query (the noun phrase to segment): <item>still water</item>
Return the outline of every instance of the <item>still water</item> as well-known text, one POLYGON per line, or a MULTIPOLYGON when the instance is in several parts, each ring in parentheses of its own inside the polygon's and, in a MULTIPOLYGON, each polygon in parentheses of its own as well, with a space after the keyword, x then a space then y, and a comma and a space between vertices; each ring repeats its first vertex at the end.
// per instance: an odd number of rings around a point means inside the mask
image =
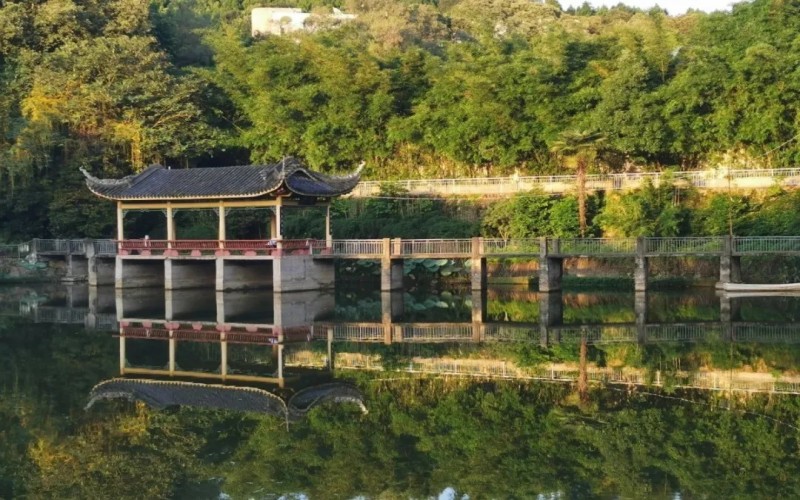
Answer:
POLYGON ((704 289, 678 293, 583 292, 543 295, 517 288, 493 288, 480 293, 455 289, 390 294, 361 289, 344 289, 332 294, 217 293, 207 290, 178 292, 23 286, 0 289, 0 366, 2 384, 0 446, 0 498, 653 498, 749 498, 800 497, 800 326, 800 297, 729 298, 704 289))

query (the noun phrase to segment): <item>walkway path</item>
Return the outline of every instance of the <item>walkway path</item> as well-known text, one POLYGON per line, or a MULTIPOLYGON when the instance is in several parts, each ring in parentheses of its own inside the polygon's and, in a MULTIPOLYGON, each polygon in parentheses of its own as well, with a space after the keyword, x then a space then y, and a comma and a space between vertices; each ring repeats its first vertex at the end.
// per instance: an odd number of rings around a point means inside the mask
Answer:
MULTIPOLYGON (((778 185, 787 187, 800 185, 800 168, 784 168, 780 169, 716 170, 674 172, 667 174, 657 172, 587 175, 587 190, 592 191, 624 191, 641 187, 644 181, 649 178, 655 185, 667 176, 680 183, 702 189, 722 190, 735 189, 753 190, 769 188, 778 185)), ((502 196, 537 189, 549 194, 561 194, 575 191, 575 175, 553 175, 551 176, 518 176, 475 178, 401 180, 389 182, 411 195, 457 196, 502 196)), ((351 193, 350 197, 372 197, 380 195, 380 186, 388 181, 362 181, 351 193)))

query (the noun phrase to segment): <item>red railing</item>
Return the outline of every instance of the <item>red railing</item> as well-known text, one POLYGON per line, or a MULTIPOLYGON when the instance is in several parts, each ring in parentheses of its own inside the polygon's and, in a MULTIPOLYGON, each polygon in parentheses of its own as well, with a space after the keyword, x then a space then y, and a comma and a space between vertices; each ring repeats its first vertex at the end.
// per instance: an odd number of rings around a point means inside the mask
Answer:
POLYGON ((230 331, 229 325, 219 325, 214 329, 182 329, 168 329, 160 325, 156 328, 141 326, 123 326, 120 331, 120 335, 126 338, 139 339, 167 340, 171 338, 179 341, 202 342, 221 342, 224 333, 226 342, 240 344, 265 344, 270 345, 278 342, 278 333, 270 328, 262 332, 238 331, 230 331))

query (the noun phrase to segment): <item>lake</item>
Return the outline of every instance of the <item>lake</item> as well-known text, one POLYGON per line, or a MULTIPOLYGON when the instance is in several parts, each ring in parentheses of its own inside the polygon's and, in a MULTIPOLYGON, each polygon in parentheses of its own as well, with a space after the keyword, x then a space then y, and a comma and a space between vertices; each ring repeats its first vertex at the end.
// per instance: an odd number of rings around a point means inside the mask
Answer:
POLYGON ((457 288, 384 293, 364 287, 340 288, 334 293, 273 294, 266 291, 237 292, 94 289, 51 285, 0 287, 0 370, 2 374, 0 472, 0 498, 48 498, 565 498, 800 497, 800 325, 800 297, 727 298, 705 288, 642 294, 602 290, 539 294, 523 288, 496 287, 475 293, 457 288))

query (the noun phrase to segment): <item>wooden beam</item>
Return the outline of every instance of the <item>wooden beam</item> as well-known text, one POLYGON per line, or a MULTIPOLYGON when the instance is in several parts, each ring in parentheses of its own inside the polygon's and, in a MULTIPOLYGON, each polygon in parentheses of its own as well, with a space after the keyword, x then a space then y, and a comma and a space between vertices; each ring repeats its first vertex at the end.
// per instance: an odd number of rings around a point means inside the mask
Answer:
POLYGON ((225 200, 197 201, 190 201, 184 202, 180 201, 140 202, 132 202, 124 201, 118 202, 120 206, 127 210, 161 210, 165 209, 170 205, 175 209, 212 209, 221 207, 230 208, 253 208, 283 206, 302 206, 298 201, 280 197, 272 200, 252 200, 248 201, 240 200, 235 201, 225 200))

